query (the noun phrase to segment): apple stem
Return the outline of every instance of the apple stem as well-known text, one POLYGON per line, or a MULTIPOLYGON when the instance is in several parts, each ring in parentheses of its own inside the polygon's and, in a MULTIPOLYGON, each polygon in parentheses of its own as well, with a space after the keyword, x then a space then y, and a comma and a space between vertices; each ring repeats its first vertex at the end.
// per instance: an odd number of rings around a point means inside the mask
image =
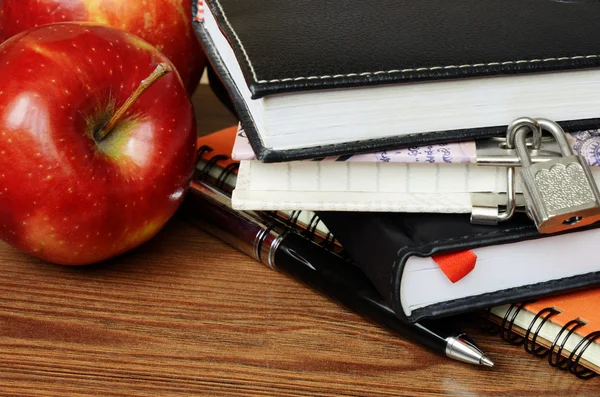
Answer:
POLYGON ((123 116, 135 103, 151 86, 167 74, 171 72, 172 70, 171 66, 166 63, 160 63, 156 68, 146 79, 142 80, 140 84, 129 98, 125 102, 114 114, 107 123, 103 125, 103 127, 98 130, 94 137, 96 141, 100 141, 107 136, 117 123, 123 116))

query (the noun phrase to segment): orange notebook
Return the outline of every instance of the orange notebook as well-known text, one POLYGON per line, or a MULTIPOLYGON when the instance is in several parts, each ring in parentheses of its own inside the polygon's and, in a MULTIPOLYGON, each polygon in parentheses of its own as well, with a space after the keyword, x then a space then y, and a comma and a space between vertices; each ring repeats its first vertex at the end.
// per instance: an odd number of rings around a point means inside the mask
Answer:
POLYGON ((541 299, 531 303, 498 306, 490 310, 491 320, 500 325, 501 334, 503 339, 511 343, 524 346, 526 351, 537 356, 546 358, 551 366, 566 370, 582 378, 589 378, 600 374, 600 288, 541 299))
POLYGON ((219 165, 224 167, 232 163, 239 163, 231 159, 231 155, 236 136, 238 129, 237 125, 235 125, 230 127, 202 136, 197 139, 197 144, 198 150, 215 155, 221 156, 221 158, 218 162, 219 165))

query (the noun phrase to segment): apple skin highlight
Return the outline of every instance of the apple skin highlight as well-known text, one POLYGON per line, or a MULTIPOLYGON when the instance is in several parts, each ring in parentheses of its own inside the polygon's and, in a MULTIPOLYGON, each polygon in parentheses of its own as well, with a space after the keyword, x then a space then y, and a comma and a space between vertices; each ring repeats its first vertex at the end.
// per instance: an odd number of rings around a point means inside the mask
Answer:
POLYGON ((44 24, 76 21, 102 24, 133 33, 153 45, 174 63, 190 95, 197 87, 207 61, 192 27, 191 4, 189 0, 147 0, 143 1, 120 0, 4 0, 0 2, 0 41, 5 40, 21 32, 44 24))
POLYGON ((172 64, 163 54, 134 35, 103 26, 75 23, 60 23, 36 28, 18 35, 0 45, 0 126, 0 238, 18 249, 50 262, 68 265, 84 265, 113 257, 140 245, 155 235, 177 210, 187 190, 195 164, 196 132, 193 108, 181 79, 176 71, 167 74, 147 89, 101 141, 94 140, 93 132, 104 125, 119 106, 126 102, 140 84, 162 63, 172 64))

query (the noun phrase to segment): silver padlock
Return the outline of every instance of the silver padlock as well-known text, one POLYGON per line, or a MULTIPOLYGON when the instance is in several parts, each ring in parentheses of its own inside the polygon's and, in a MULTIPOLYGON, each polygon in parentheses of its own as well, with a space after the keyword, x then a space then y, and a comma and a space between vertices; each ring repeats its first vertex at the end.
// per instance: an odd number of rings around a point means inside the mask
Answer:
POLYGON ((553 233, 587 225, 600 220, 600 195, 596 184, 586 160, 581 156, 574 154, 567 140, 565 132, 558 124, 546 119, 536 119, 542 129, 551 133, 559 145, 563 156, 541 163, 532 164, 527 150, 525 141, 527 134, 531 132, 531 128, 520 128, 514 134, 514 144, 522 165, 520 173, 527 214, 533 219, 540 233, 553 233))

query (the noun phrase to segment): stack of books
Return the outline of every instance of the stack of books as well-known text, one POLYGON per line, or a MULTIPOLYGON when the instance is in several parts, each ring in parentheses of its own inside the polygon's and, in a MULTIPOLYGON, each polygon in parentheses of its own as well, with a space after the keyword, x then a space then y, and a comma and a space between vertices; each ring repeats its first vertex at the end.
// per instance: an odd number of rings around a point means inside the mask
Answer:
POLYGON ((241 124, 204 140, 222 166, 213 179, 223 185, 227 175, 237 174, 230 199, 234 210, 276 212, 293 218, 303 214, 306 228, 334 245, 339 244, 397 318, 408 325, 431 321, 457 314, 486 309, 503 328, 507 340, 517 340, 538 355, 541 348, 558 367, 585 366, 587 374, 600 372, 599 313, 584 304, 599 304, 600 261, 592 248, 600 233, 600 196, 597 185, 600 175, 600 113, 599 109, 600 65, 597 19, 600 3, 573 4, 558 2, 441 1, 307 2, 210 0, 194 2, 195 28, 222 88, 221 98, 231 104, 241 124))

